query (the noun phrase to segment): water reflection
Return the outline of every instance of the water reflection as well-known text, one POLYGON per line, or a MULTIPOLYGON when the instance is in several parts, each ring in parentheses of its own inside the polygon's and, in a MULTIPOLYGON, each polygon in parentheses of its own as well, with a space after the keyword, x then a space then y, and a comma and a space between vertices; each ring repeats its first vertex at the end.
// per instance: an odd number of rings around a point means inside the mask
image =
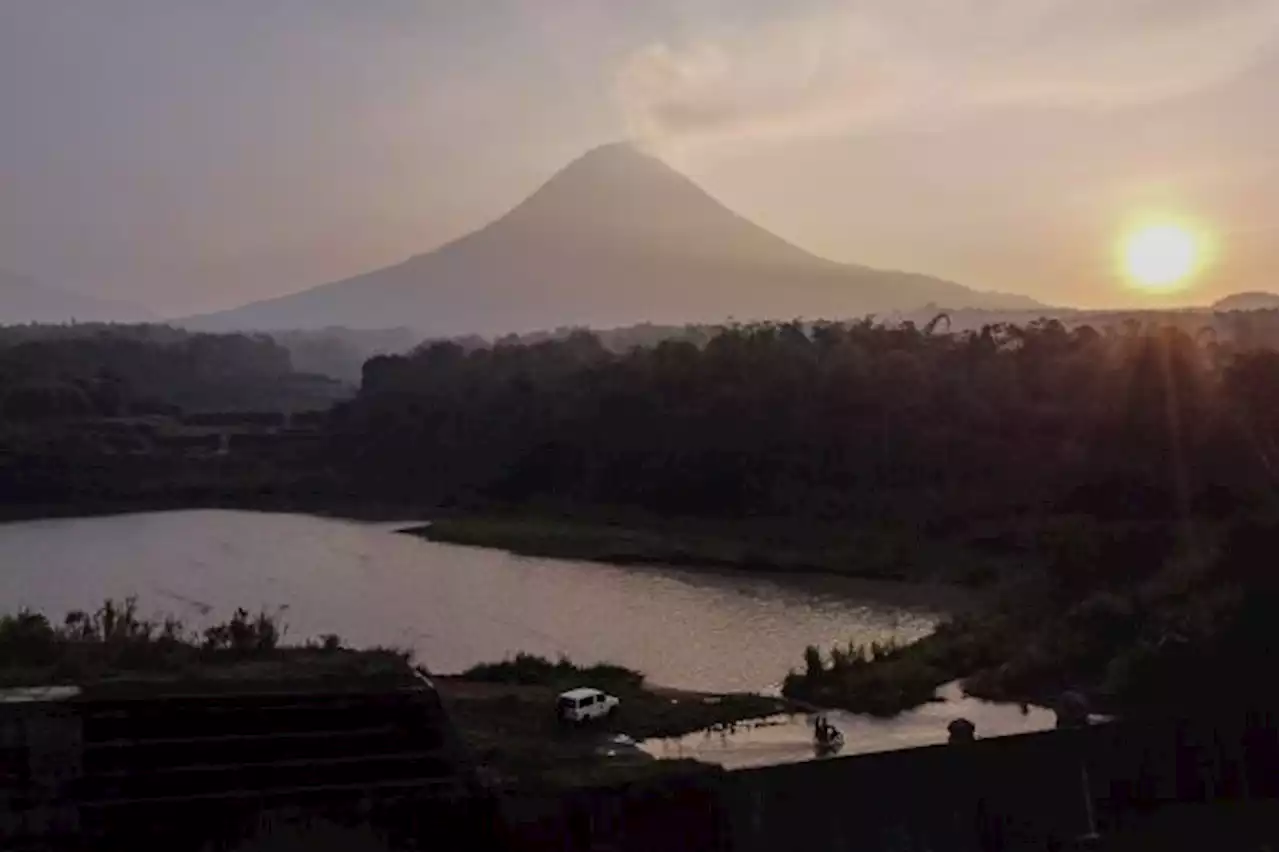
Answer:
MULTIPOLYGON (((839 711, 824 712, 827 719, 843 736, 842 756, 945 743, 948 738, 947 725, 961 716, 975 724, 978 739, 1053 729, 1056 720, 1052 710, 1028 705, 1024 711, 1020 705, 988 702, 965 696, 955 682, 939 689, 939 700, 888 720, 839 711)), ((815 759, 813 715, 798 714, 773 717, 710 731, 701 731, 678 738, 644 741, 640 747, 647 753, 658 758, 691 758, 733 769, 815 759)))
POLYGON ((826 647, 894 638, 904 642, 925 634, 956 599, 935 589, 832 578, 787 578, 669 569, 635 568, 516 556, 496 550, 439 544, 392 532, 398 527, 300 515, 207 510, 169 512, 0 524, 0 605, 9 610, 26 605, 54 614, 95 605, 108 596, 138 595, 143 611, 175 613, 195 626, 241 607, 285 608, 288 638, 300 639, 334 631, 355 645, 388 644, 413 648, 427 666, 445 673, 524 651, 552 656, 563 653, 581 662, 609 660, 645 671, 654 683, 709 691, 774 690, 808 644, 826 647))

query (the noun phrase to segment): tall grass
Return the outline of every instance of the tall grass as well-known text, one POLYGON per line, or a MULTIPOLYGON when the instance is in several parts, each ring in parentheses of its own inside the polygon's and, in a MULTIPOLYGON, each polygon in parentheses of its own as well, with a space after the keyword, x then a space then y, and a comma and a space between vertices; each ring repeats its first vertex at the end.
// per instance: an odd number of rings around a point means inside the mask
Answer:
POLYGON ((875 642, 857 645, 834 646, 826 656, 815 646, 808 646, 804 653, 805 669, 801 672, 791 671, 784 680, 782 692, 788 697, 825 707, 836 707, 883 716, 891 716, 934 699, 936 688, 951 678, 948 668, 940 664, 927 640, 909 645, 901 645, 892 640, 885 643, 875 642))
MULTIPOLYGON (((335 655, 346 651, 337 635, 329 635, 303 645, 288 647, 281 644, 286 629, 278 612, 236 610, 230 619, 194 631, 174 617, 141 617, 135 597, 119 600, 107 599, 93 612, 77 610, 68 613, 59 625, 42 613, 25 608, 13 614, 0 615, 0 683, 12 685, 74 682, 132 672, 191 672, 212 665, 278 658, 288 654, 335 655)), ((382 656, 395 656, 407 664, 408 653, 386 650, 382 656)))

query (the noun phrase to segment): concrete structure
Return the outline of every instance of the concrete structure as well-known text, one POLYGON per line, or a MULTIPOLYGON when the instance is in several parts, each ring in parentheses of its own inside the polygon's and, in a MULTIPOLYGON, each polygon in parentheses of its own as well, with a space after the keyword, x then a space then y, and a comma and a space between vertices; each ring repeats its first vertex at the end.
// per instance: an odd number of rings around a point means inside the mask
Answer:
POLYGON ((82 722, 69 702, 81 693, 77 687, 55 686, 0 690, 0 791, 0 837, 8 843, 25 838, 76 835, 79 831, 79 810, 75 804, 76 787, 82 776, 82 722))
POLYGON ((424 678, 397 683, 347 678, 335 683, 269 679, 183 684, 162 681, 105 683, 57 692, 12 694, 0 703, 0 728, 6 774, 0 794, 0 835, 5 849, 32 847, 199 849, 210 843, 230 843, 256 832, 272 813, 308 813, 341 823, 372 825, 389 835, 419 833, 424 819, 437 829, 474 838, 483 828, 483 798, 431 684, 424 678))
POLYGON ((101 683, 90 688, 8 692, 0 704, 0 848, 183 849, 234 848, 280 825, 304 838, 345 832, 391 848, 739 852, 935 849, 972 850, 1260 848, 1274 839, 1277 770, 1275 715, 1117 723, 764 768, 733 772, 713 771, 504 803, 502 827, 488 797, 477 787, 430 681, 383 678, 295 681, 262 676, 252 680, 205 680, 199 689, 168 682, 101 683))

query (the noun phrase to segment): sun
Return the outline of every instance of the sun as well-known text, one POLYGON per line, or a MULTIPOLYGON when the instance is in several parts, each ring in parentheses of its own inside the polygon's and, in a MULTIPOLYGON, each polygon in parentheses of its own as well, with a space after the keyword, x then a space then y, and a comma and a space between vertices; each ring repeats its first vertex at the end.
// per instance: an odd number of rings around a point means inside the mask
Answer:
POLYGON ((1124 242, 1124 262, 1128 274, 1137 286, 1152 292, 1170 291, 1178 288, 1195 269, 1199 253, 1196 237, 1188 230, 1177 225, 1163 224, 1144 227, 1131 234, 1124 242))

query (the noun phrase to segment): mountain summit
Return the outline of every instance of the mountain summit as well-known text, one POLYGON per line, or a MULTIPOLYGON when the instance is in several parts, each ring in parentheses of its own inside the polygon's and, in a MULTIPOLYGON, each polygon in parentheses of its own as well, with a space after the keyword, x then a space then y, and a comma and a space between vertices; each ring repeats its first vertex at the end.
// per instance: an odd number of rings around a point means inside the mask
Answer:
POLYGON ((980 292, 927 276, 841 264, 814 256, 759 227, 723 206, 688 178, 626 143, 597 147, 569 164, 504 216, 477 231, 403 263, 294 294, 188 320, 187 325, 204 329, 273 329, 345 326, 356 328, 410 326, 427 336, 519 332, 573 325, 611 327, 647 321, 668 324, 803 317, 832 319, 919 308, 930 303, 949 307, 1032 308, 1038 304, 1023 297, 980 292))
POLYGON ((500 221, 504 226, 542 235, 551 240, 565 237, 663 254, 740 263, 805 263, 816 258, 729 210, 693 182, 658 159, 645 154, 626 142, 597 147, 570 163, 500 221))

